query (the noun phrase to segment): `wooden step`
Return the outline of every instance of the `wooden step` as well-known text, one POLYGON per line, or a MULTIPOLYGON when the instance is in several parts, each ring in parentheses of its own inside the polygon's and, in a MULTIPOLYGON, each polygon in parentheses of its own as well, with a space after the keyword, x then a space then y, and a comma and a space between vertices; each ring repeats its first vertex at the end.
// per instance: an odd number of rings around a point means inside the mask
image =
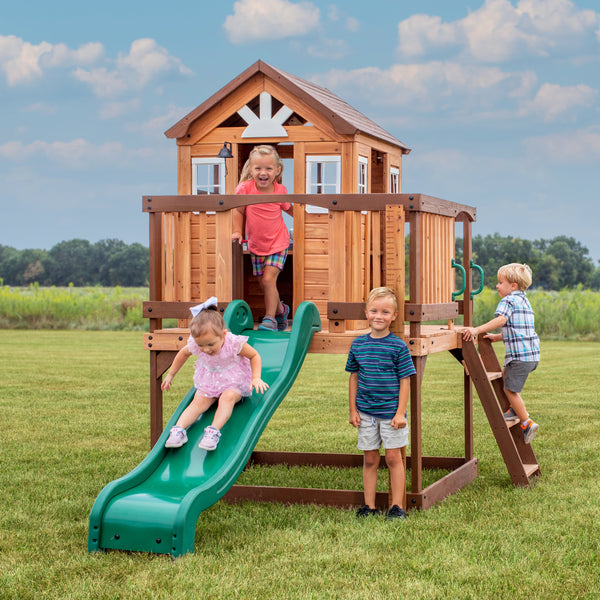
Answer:
POLYGON ((504 374, 500 371, 501 372, 487 372, 487 375, 488 381, 492 381, 494 380, 501 379, 503 375, 504 374))
POLYGON ((537 464, 523 464, 523 467, 526 474, 528 478, 529 478, 538 473, 539 471, 539 465, 537 464))

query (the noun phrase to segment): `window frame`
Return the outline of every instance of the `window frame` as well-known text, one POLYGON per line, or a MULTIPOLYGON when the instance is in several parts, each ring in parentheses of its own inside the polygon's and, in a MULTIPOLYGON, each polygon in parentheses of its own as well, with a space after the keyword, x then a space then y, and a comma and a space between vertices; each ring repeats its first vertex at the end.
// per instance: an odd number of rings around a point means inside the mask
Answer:
POLYGON ((392 166, 390 169, 390 193, 400 193, 400 168, 392 166))
MULTIPOLYGON (((225 194, 226 167, 224 158, 214 157, 197 157, 192 159, 192 191, 193 195, 198 195, 198 190, 197 165, 208 165, 219 166, 219 183, 218 181, 219 194, 225 194)), ((206 191, 209 194, 214 194, 215 192, 206 191)))
POLYGON ((368 191, 368 158, 361 155, 358 155, 358 174, 357 189, 357 193, 362 194, 366 194, 368 191))
MULTIPOLYGON (((307 194, 313 194, 333 193, 337 194, 341 193, 341 155, 306 155, 306 187, 305 189, 307 194), (311 165, 317 163, 332 163, 336 164, 335 191, 331 192, 325 192, 322 186, 320 191, 312 191, 311 170, 311 165)), ((329 211, 324 208, 315 206, 307 205, 306 211, 310 213, 326 213, 329 211)), ((326 185, 323 182, 320 186, 326 185)))

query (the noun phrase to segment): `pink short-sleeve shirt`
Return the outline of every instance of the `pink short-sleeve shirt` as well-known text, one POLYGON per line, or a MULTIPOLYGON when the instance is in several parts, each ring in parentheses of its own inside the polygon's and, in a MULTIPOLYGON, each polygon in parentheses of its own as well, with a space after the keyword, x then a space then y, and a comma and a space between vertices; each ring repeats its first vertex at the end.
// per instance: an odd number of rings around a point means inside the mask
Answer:
MULTIPOLYGON (((282 212, 290 208, 291 203, 272 203, 270 204, 262 204, 248 205, 245 210, 246 218, 246 236, 248 240, 248 248, 251 253, 261 256, 266 256, 278 253, 288 248, 290 241, 289 233, 283 219, 282 212)), ((254 180, 248 180, 240 183, 236 189, 235 194, 259 194, 254 180)), ((274 182, 274 194, 286 194, 287 190, 284 185, 274 182)))

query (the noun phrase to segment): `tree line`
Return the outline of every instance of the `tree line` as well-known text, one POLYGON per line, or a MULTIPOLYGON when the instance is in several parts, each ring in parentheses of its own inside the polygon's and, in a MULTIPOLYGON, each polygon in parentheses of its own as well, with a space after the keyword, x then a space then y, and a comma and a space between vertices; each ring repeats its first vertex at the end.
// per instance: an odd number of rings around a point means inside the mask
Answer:
MULTIPOLYGON (((575 239, 563 235, 552 238, 532 241, 510 236, 502 236, 497 233, 485 236, 477 235, 473 237, 472 244, 473 262, 483 268, 485 285, 493 288, 497 282, 496 274, 499 267, 505 264, 516 262, 528 264, 532 268, 533 280, 532 288, 539 288, 547 290, 558 290, 579 286, 596 290, 600 289, 600 266, 595 266, 587 248, 575 239)), ((462 239, 456 239, 456 259, 462 264, 462 239)))
POLYGON ((0 245, 0 280, 4 285, 25 286, 34 283, 44 286, 104 286, 109 287, 118 286, 136 287, 148 285, 149 261, 149 249, 138 243, 128 244, 116 239, 104 239, 93 244, 83 238, 59 242, 49 250, 31 249, 18 250, 12 247, 0 245))
MULTIPOLYGON (((0 281, 6 285, 23 286, 35 283, 44 286, 117 286, 139 287, 147 285, 149 269, 149 249, 138 243, 128 244, 116 239, 102 240, 94 244, 82 239, 59 242, 49 250, 24 249, 20 250, 0 244, 0 281)), ((533 287, 552 290, 581 286, 591 289, 600 289, 600 267, 594 265, 587 248, 571 237, 559 236, 549 240, 544 239, 532 241, 497 234, 473 237, 472 250, 474 262, 483 268, 486 287, 495 287, 498 266, 513 262, 527 263, 533 270, 533 287)), ((456 260, 462 264, 462 239, 456 239, 456 260)))

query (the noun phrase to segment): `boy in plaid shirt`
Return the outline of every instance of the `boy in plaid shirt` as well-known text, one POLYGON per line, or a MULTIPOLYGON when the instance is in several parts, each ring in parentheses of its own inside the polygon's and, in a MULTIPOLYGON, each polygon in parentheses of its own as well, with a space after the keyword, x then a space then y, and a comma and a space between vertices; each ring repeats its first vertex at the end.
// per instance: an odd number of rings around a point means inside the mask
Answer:
POLYGON ((502 340, 506 348, 504 374, 504 390, 510 403, 510 408, 505 414, 505 419, 519 418, 523 432, 525 443, 530 443, 536 435, 539 425, 530 419, 520 393, 530 372, 537 368, 540 358, 540 348, 539 339, 534 328, 534 313, 524 291, 532 284, 532 272, 527 264, 513 263, 500 267, 497 274, 498 282, 496 287, 501 298, 496 310, 494 319, 478 327, 468 327, 463 332, 463 340, 477 339, 478 334, 482 333, 493 342, 502 340), (501 326, 501 334, 487 333, 501 326))

